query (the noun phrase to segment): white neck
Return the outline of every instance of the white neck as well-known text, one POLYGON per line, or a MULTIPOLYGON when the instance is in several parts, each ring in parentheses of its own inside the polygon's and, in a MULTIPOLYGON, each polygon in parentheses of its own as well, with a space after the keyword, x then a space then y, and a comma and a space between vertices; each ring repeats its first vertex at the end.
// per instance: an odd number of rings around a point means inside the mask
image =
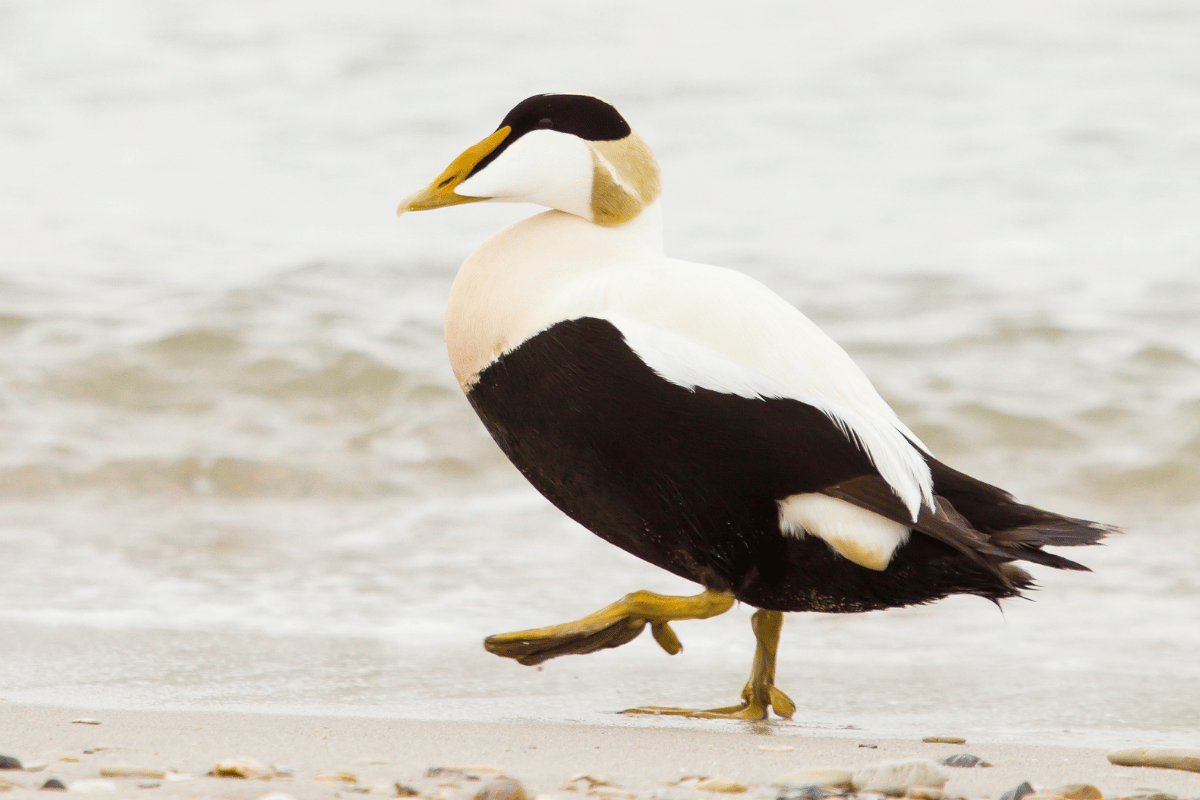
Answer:
POLYGON ((663 258, 661 206, 656 200, 631 221, 617 226, 602 226, 562 211, 547 211, 507 227, 486 241, 469 256, 459 271, 449 295, 445 319, 445 335, 451 363, 461 387, 467 391, 484 368, 534 334, 539 307, 567 282, 593 271, 629 261, 651 261, 663 258))

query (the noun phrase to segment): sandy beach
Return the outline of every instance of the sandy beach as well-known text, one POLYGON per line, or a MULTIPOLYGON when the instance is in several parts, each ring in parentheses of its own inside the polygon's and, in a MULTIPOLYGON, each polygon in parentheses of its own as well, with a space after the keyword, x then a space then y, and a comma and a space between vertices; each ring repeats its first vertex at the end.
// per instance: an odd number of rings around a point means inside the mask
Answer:
MULTIPOLYGON (((856 768, 879 761, 918 758, 938 759, 965 751, 986 759, 993 767, 948 769, 945 797, 996 798, 1026 780, 1039 791, 1083 782, 1098 787, 1105 797, 1126 797, 1164 792, 1181 798, 1200 797, 1200 772, 1112 766, 1101 749, 972 741, 956 744, 873 738, 869 731, 845 731, 843 735, 796 735, 771 724, 718 725, 715 730, 700 722, 618 718, 612 726, 522 722, 423 721, 396 719, 295 716, 195 711, 123 711, 0 704, 0 752, 20 759, 27 771, 5 770, 0 775, 17 797, 56 776, 69 786, 100 778, 106 767, 139 767, 168 773, 166 778, 110 777, 119 794, 145 796, 257 798, 278 791, 296 798, 336 796, 359 792, 396 796, 398 783, 431 798, 470 798, 497 773, 520 780, 529 796, 585 797, 590 786, 594 797, 715 797, 678 781, 693 776, 717 776, 745 785, 745 798, 774 798, 778 790, 770 784, 788 773, 811 767, 856 768), (206 777, 219 759, 252 758, 285 774, 262 780, 206 777), (467 773, 426 777, 437 767, 468 767, 467 773), (583 774, 608 783, 600 788, 577 778, 583 774), (351 773, 353 782, 327 774, 351 773), (72 722, 79 719, 95 719, 99 724, 72 722)), ((1132 740, 1112 743, 1115 748, 1138 745, 1132 740)), ((952 735, 953 731, 930 731, 931 735, 952 735)))

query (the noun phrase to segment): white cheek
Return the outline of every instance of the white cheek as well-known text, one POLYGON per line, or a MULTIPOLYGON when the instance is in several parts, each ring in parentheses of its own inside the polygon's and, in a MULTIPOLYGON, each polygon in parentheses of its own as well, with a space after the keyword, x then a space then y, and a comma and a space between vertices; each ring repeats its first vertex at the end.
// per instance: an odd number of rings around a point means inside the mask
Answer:
POLYGON ((585 142, 577 137, 549 130, 536 130, 527 133, 503 151, 494 161, 456 187, 455 193, 463 196, 480 197, 512 202, 530 202, 568 212, 591 220, 591 198, 594 167, 591 150, 585 142))

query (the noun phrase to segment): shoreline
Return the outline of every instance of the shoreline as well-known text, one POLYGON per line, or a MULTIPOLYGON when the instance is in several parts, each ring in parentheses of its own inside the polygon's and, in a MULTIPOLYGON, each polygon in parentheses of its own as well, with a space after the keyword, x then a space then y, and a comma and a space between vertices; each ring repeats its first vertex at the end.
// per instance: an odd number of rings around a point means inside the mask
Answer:
MULTIPOLYGON (((845 731, 836 736, 766 723, 719 723, 720 729, 706 729, 705 724, 659 725, 653 719, 609 726, 581 722, 426 720, 253 713, 233 711, 142 711, 0 703, 0 753, 17 757, 27 766, 45 764, 38 772, 0 770, 0 780, 15 784, 14 791, 39 788, 52 775, 70 784, 99 778, 103 766, 137 767, 192 775, 192 780, 163 780, 158 787, 138 788, 145 778, 110 778, 119 792, 180 797, 257 797, 280 791, 296 798, 328 797, 367 791, 375 795, 394 796, 396 782, 419 789, 422 795, 467 800, 481 784, 467 779, 434 781, 424 777, 430 768, 471 766, 483 779, 500 772, 521 782, 530 797, 557 794, 583 799, 589 787, 563 788, 581 774, 609 782, 598 796, 652 798, 714 797, 675 783, 686 776, 721 777, 747 786, 742 798, 775 798, 772 782, 793 771, 816 767, 855 769, 879 761, 919 758, 935 759, 969 751, 994 765, 987 768, 947 768, 946 797, 995 798, 1026 781, 1040 791, 1070 784, 1093 784, 1107 799, 1161 791, 1183 799, 1200 797, 1200 773, 1163 769, 1118 767, 1107 762, 1105 749, 1056 745, 973 742, 947 744, 873 736, 869 730, 845 731), (292 777, 266 780, 203 777, 219 759, 245 757, 292 772, 292 777), (314 779, 320 773, 351 772, 356 781, 314 779), (98 720, 99 724, 73 723, 82 717, 98 720)), ((1138 745, 1135 733, 1127 742, 1114 742, 1113 747, 1138 745)), ((926 735, 954 735, 954 731, 928 731, 926 735)))

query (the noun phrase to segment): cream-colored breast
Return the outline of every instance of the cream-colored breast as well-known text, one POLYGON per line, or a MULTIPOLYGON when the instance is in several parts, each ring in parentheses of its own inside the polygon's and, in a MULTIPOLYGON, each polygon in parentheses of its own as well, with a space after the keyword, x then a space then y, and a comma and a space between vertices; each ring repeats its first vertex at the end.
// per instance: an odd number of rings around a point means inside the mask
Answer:
POLYGON ((662 258, 661 221, 656 203, 628 224, 612 227, 600 226, 571 214, 552 210, 521 221, 497 233, 474 251, 460 268, 449 295, 444 322, 445 336, 451 364, 460 385, 466 393, 484 368, 547 325, 539 309, 566 283, 590 272, 644 259, 662 258))

